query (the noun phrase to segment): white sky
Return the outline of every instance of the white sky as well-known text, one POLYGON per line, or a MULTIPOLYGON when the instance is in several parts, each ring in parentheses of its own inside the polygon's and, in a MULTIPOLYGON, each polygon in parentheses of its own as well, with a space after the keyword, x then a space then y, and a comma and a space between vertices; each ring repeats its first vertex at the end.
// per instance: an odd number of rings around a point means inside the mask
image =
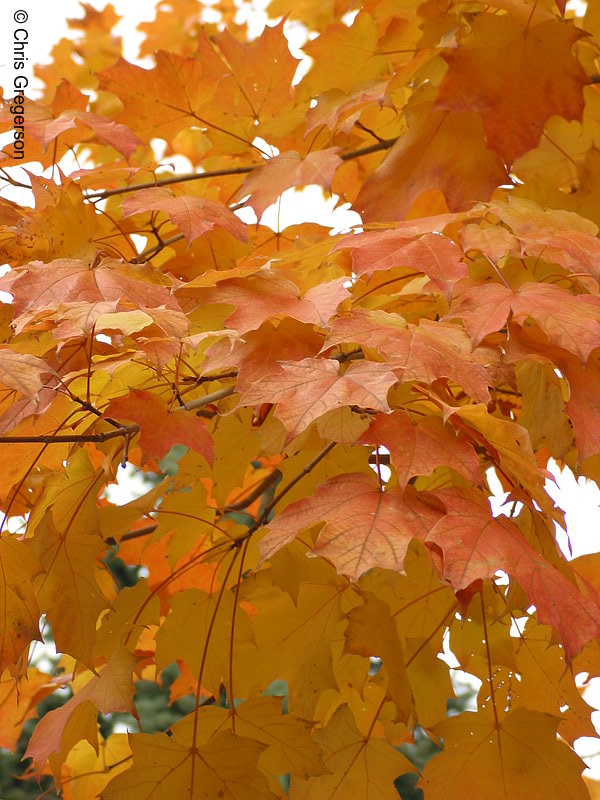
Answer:
MULTIPOLYGON (((0 53, 3 57, 0 67, 0 84, 9 98, 13 93, 11 89, 15 73, 12 67, 13 31, 20 26, 28 31, 27 49, 28 69, 20 72, 29 78, 28 96, 36 96, 41 87, 32 70, 34 63, 49 63, 52 46, 69 33, 66 19, 84 16, 78 0, 11 0, 0 0, 0 53), (20 9, 28 14, 28 21, 20 25, 14 22, 13 15, 20 9)), ((547 483, 548 494, 566 511, 566 520, 572 551, 570 556, 565 533, 559 532, 559 544, 568 558, 600 550, 600 491, 595 483, 581 479, 577 482, 569 469, 560 474, 557 466, 550 466, 558 484, 547 483)), ((276 229, 278 221, 281 228, 304 221, 314 221, 341 230, 361 223, 358 215, 343 207, 334 210, 335 197, 325 201, 319 187, 310 187, 301 193, 290 190, 284 194, 279 211, 275 206, 265 212, 262 222, 276 229)), ((134 29, 139 22, 153 20, 156 0, 137 2, 129 0, 112 0, 116 11, 124 17, 114 32, 123 38, 124 57, 145 67, 151 65, 136 58, 141 37, 134 29)), ((575 748, 592 769, 585 772, 600 779, 600 756, 597 739, 579 739, 575 748)), ((287 26, 286 32, 296 57, 303 55, 295 49, 304 42, 305 32, 298 26, 287 26)), ((600 709, 600 679, 586 690, 585 700, 594 707, 600 709)), ((265 14, 254 10, 251 17, 253 34, 258 35, 265 23, 265 14)), ((191 166, 186 159, 169 157, 177 171, 191 171, 191 166)), ((31 200, 29 193, 19 195, 2 188, 3 196, 29 204, 31 200)), ((110 496, 115 502, 125 502, 128 491, 126 478, 121 489, 110 496)), ((566 8, 573 8, 578 15, 585 11, 584 0, 570 0, 566 8)), ((247 222, 253 222, 253 211, 244 208, 238 215, 247 222)), ((503 497, 499 492, 498 483, 497 500, 492 504, 496 513, 500 513, 503 497)), ((246 2, 240 12, 240 20, 248 18, 250 5, 246 2)), ((87 0, 96 8, 105 7, 105 0, 87 0)), ((600 730, 600 710, 594 714, 596 726, 600 730)), ((254 7, 262 8, 265 4, 255 0, 254 7)), ((6 137, 0 137, 0 146, 4 145, 6 137)))

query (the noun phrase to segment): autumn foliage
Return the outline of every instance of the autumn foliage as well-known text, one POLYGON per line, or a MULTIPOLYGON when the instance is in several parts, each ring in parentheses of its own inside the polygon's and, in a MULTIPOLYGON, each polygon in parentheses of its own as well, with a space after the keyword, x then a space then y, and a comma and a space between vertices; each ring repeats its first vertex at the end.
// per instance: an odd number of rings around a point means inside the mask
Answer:
MULTIPOLYGON (((231 800, 392 800, 400 796, 399 777, 413 772, 426 800, 582 800, 589 797, 573 742, 596 732, 574 676, 600 677, 600 556, 567 560, 556 545, 555 526, 565 520, 545 490, 549 458, 589 479, 600 477, 600 5, 590 1, 583 18, 561 0, 363 0, 272 0, 263 32, 251 37, 230 0, 207 9, 195 0, 161 1, 155 22, 142 24, 144 67, 123 60, 113 7, 70 21, 74 36, 55 45, 51 64, 35 67, 47 92, 25 102, 23 150, 6 146, 0 155, 1 182, 29 188, 29 205, 0 197, 0 260, 11 266, 0 286, 13 300, 0 306, 0 504, 4 517, 0 546, 0 747, 12 749, 41 699, 66 686, 71 698, 41 718, 28 744, 31 780, 51 774, 65 799, 227 798, 231 800), (340 232, 312 222, 276 230, 258 223, 267 207, 293 202, 284 191, 312 184, 358 212, 364 225, 340 232), (136 731, 136 685, 158 683, 177 664, 169 702, 187 698, 191 709, 161 732, 136 731), (476 710, 448 716, 452 671, 439 655, 449 651, 481 683, 476 710), (152 478, 144 495, 121 506, 104 495, 127 460, 152 478), (52 676, 29 662, 30 642, 41 639, 41 627, 62 656, 52 676), (423 768, 409 759, 411 741, 424 734, 440 749, 423 768), (507 495, 504 515, 493 517, 489 501, 494 475, 507 495), (130 715, 130 735, 98 726, 116 712, 130 715), (305 33, 301 71, 284 34, 305 33), (186 174, 169 164, 176 155, 189 160, 186 174)), ((13 87, 6 87, 0 115, 2 132, 11 130, 13 87)))

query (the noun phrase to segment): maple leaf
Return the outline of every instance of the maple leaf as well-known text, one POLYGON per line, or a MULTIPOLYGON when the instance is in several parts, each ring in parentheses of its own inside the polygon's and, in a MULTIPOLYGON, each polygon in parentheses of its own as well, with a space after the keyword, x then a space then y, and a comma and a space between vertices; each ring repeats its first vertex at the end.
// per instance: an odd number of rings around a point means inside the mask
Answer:
POLYGON ((444 740, 444 750, 425 767, 421 783, 426 792, 442 792, 451 800, 464 797, 464 791, 473 792, 486 800, 507 800, 517 792, 523 796, 528 792, 546 791, 553 793, 559 791, 562 797, 575 800, 586 800, 588 794, 580 774, 580 760, 566 745, 556 740, 554 720, 551 716, 518 707, 497 722, 489 711, 476 714, 464 713, 437 725, 435 730, 444 740))
MULTIPOLYGON (((508 203, 491 203, 488 208, 499 216, 513 231, 513 236, 504 228, 486 227, 486 234, 494 231, 498 240, 502 234, 506 245, 495 253, 483 247, 474 246, 495 260, 506 254, 535 256, 559 265, 570 272, 584 271, 597 278, 599 277, 600 244, 598 240, 598 226, 589 220, 571 212, 538 207, 536 203, 519 198, 508 197, 508 203)), ((467 226, 464 230, 461 238, 465 241, 465 233, 476 226, 467 226)))
POLYGON ((141 190, 134 195, 123 200, 123 212, 125 217, 146 211, 163 211, 167 213, 172 222, 180 228, 188 243, 219 226, 225 229, 234 237, 243 241, 247 240, 246 228, 235 215, 221 204, 197 196, 175 196, 171 190, 162 187, 141 190))
POLYGON ((54 637, 58 647, 73 653, 89 666, 93 664, 92 652, 98 616, 107 606, 107 600, 98 583, 98 576, 95 564, 98 555, 106 549, 100 537, 95 495, 100 484, 100 473, 94 469, 83 451, 79 451, 70 463, 66 475, 55 475, 45 484, 42 500, 31 519, 31 528, 37 534, 25 543, 38 558, 43 570, 36 584, 36 596, 40 607, 51 609, 48 615, 52 621, 54 637), (78 497, 78 503, 73 507, 73 499, 78 497), (77 614, 71 614, 75 607, 77 614))
POLYGON ((306 800, 311 797, 326 797, 336 800, 349 796, 357 796, 370 800, 377 798, 393 800, 398 796, 393 781, 402 773, 411 772, 414 768, 410 762, 387 742, 380 739, 365 739, 357 729, 348 705, 338 709, 327 727, 314 735, 325 753, 325 763, 331 771, 331 775, 313 778, 304 784, 292 782, 290 795, 297 800, 306 800))
MULTIPOLYGON (((228 596, 223 600, 217 601, 218 596, 210 595, 192 588, 185 593, 179 593, 170 600, 171 611, 156 637, 156 660, 159 668, 163 668, 177 659, 183 659, 195 675, 202 673, 202 685, 212 693, 218 693, 220 684, 228 681, 228 662, 231 634, 227 635, 225 628, 221 628, 221 636, 213 638, 210 652, 206 652, 202 645, 207 639, 207 629, 212 625, 216 614, 220 611, 221 619, 230 619, 233 602, 233 598, 228 596), (185 630, 194 631, 194 635, 182 635, 185 630)), ((238 642, 239 652, 244 652, 249 662, 253 661, 255 650, 249 619, 243 610, 236 613, 236 627, 234 634, 238 642)))
POLYGON ((236 366, 238 370, 236 386, 239 391, 243 392, 264 375, 284 372, 280 362, 291 361, 299 362, 308 357, 316 357, 323 343, 323 335, 316 331, 314 327, 285 316, 278 325, 276 321, 269 320, 261 325, 258 329, 245 334, 243 340, 235 342, 232 347, 230 342, 222 340, 209 350, 204 362, 204 367, 208 370, 230 366, 236 366))
POLYGON ((1 97, 0 130, 11 142, 0 153, 0 176, 0 253, 7 265, 0 308, 0 624, 0 744, 15 751, 34 726, 22 779, 52 773, 58 791, 74 800, 184 797, 230 800, 396 798, 419 780, 403 752, 410 746, 427 800, 586 797, 581 764, 568 746, 596 731, 576 675, 600 678, 600 604, 597 553, 568 562, 554 530, 566 520, 546 486, 550 456, 582 479, 600 480, 600 190, 600 91, 595 81, 600 19, 594 3, 578 18, 562 0, 501 0, 466 4, 358 2, 270 0, 262 31, 229 0, 212 3, 158 1, 156 19, 139 26, 147 68, 125 61, 114 9, 88 7, 35 73, 44 85, 41 99, 1 97), (334 217, 282 227, 246 223, 291 190, 314 185, 335 198, 334 217), (474 711, 452 716, 451 652, 464 672, 482 683, 474 711), (38 658, 41 617, 58 651, 58 666, 44 675, 26 661, 38 658), (511 507, 510 518, 491 514, 492 470, 511 507), (144 494, 119 505, 129 486, 117 469, 127 459, 144 494), (117 734, 114 713, 138 714, 143 733, 117 734), (41 699, 55 708, 33 722, 41 699), (161 701, 158 713, 144 702, 148 691, 161 701))
POLYGON ((38 774, 49 757, 56 777, 60 774, 60 766, 75 742, 79 739, 78 730, 83 730, 86 739, 97 751, 97 728, 96 723, 97 709, 106 713, 120 711, 130 711, 133 706, 134 687, 132 677, 132 671, 137 659, 126 650, 121 649, 115 652, 100 674, 91 678, 80 691, 62 706, 48 713, 36 728, 35 734, 31 739, 25 756, 33 758, 38 774))
POLYGON ((37 213, 25 212, 14 226, 4 226, 0 232, 0 252, 7 262, 19 266, 31 260, 42 259, 47 262, 64 257, 94 259, 98 250, 96 236, 101 237, 106 230, 93 208, 88 204, 84 204, 80 188, 71 180, 64 178, 60 186, 48 179, 30 174, 30 179, 37 213))
POLYGON ((329 90, 333 88, 348 92, 363 88, 370 81, 385 72, 387 65, 384 57, 376 53, 377 32, 375 19, 367 12, 363 10, 357 17, 354 25, 348 27, 337 21, 330 24, 324 32, 312 42, 307 43, 304 49, 315 62, 301 84, 303 91, 315 96, 325 89, 329 90))
POLYGON ((264 120, 269 117, 277 116, 290 103, 290 87, 297 65, 297 59, 292 56, 284 33, 282 20, 277 25, 265 27, 261 35, 253 41, 241 42, 226 29, 213 39, 222 57, 228 66, 227 73, 221 81, 214 103, 221 109, 234 116, 250 117, 253 121, 264 120))
POLYGON ((32 399, 38 396, 44 384, 42 375, 49 375, 54 371, 43 360, 31 355, 18 354, 7 347, 0 347, 0 379, 5 387, 26 398, 32 399))
MULTIPOLYGON (((347 624, 340 610, 349 584, 347 579, 338 577, 329 565, 302 558, 299 563, 305 568, 293 575, 295 584, 288 588, 283 580, 265 581, 263 576, 251 585, 241 587, 244 597, 255 612, 251 622, 256 645, 253 667, 255 686, 268 686, 279 677, 287 682, 289 687, 289 708, 305 719, 313 719, 323 693, 335 682, 335 660, 333 649, 333 638, 339 634, 342 640, 341 628, 347 624), (278 582, 283 582, 285 588, 280 588, 278 582), (307 673, 311 676, 309 681, 305 680, 307 673)), ((290 560, 278 563, 280 569, 290 565, 290 560)), ((272 565, 277 565, 277 554, 272 561, 272 565)))
POLYGON ((65 131, 76 127, 78 121, 92 129, 99 139, 110 145, 128 159, 142 141, 125 126, 104 118, 96 114, 83 111, 64 111, 57 117, 38 117, 32 120, 28 120, 27 131, 30 135, 39 140, 46 151, 49 144, 65 131))
POLYGON ((425 192, 437 191, 442 193, 450 210, 457 211, 470 207, 478 199, 488 199, 495 187, 506 181, 506 174, 501 161, 486 145, 480 120, 473 114, 435 111, 431 103, 422 103, 409 110, 409 130, 399 138, 381 164, 362 186, 353 206, 365 221, 388 221, 405 219, 414 202, 425 192))
POLYGON ((570 50, 581 33, 573 26, 553 19, 525 28, 509 16, 482 15, 474 23, 471 35, 460 49, 444 54, 449 69, 440 88, 437 107, 461 111, 473 111, 481 115, 488 143, 509 165, 518 156, 537 145, 545 122, 553 114, 559 114, 567 119, 580 119, 583 107, 582 89, 587 80, 586 74, 570 50), (475 85, 470 76, 478 72, 487 77, 475 85), (547 58, 549 48, 553 58, 547 58))
POLYGON ((497 570, 506 570, 517 579, 537 608, 540 621, 550 623, 560 631, 567 655, 571 657, 589 641, 600 634, 600 598, 593 592, 580 591, 565 575, 539 555, 526 541, 513 523, 503 518, 493 518, 478 495, 456 496, 438 493, 448 509, 447 515, 433 525, 426 537, 426 542, 443 553, 439 571, 457 589, 467 588, 474 580, 491 578, 497 570))
POLYGON ((600 430, 597 423, 600 411, 598 403, 600 383, 600 372, 597 360, 592 358, 584 368, 578 360, 570 359, 564 368, 567 376, 571 392, 567 405, 569 416, 575 431, 575 439, 578 450, 578 456, 581 461, 593 457, 600 450, 600 430))
POLYGON ((130 420, 139 425, 141 430, 140 445, 145 463, 155 457, 160 459, 167 454, 174 444, 184 444, 201 453, 211 463, 213 459, 213 442, 206 430, 204 423, 194 416, 184 411, 179 413, 169 410, 168 406, 151 393, 131 388, 129 396, 113 399, 105 413, 109 415, 130 420))
POLYGON ((227 317, 227 324, 233 326, 240 333, 258 329, 268 319, 287 316, 302 322, 320 325, 327 323, 341 302, 348 298, 348 290, 344 287, 345 279, 339 278, 319 284, 307 290, 303 296, 296 284, 281 275, 263 269, 259 271, 252 269, 253 275, 244 275, 244 281, 235 275, 221 274, 217 276, 218 286, 213 288, 207 285, 207 276, 203 275, 177 290, 177 296, 181 299, 182 305, 186 305, 184 298, 196 298, 203 303, 227 303, 235 309, 227 317))
POLYGON ((351 364, 346 372, 341 376, 338 364, 325 360, 304 359, 297 363, 292 362, 282 363, 283 374, 265 376, 243 394, 240 402, 246 406, 266 402, 278 404, 277 415, 288 431, 288 438, 292 438, 329 410, 351 404, 383 411, 389 410, 386 399, 388 389, 396 380, 395 375, 385 365, 373 363, 361 363, 351 364), (310 394, 305 391, 308 385, 311 390, 310 394))
POLYGON ((26 674, 26 680, 17 682, 12 676, 0 682, 0 705, 2 709, 2 720, 0 724, 0 738, 1 746, 7 750, 14 750, 20 736, 23 723, 37 714, 37 703, 56 689, 58 682, 49 675, 35 668, 29 668, 26 674))
POLYGON ((360 442, 376 445, 381 444, 388 448, 401 486, 405 487, 411 478, 419 474, 430 475, 438 465, 450 466, 466 476, 474 483, 480 483, 478 461, 474 449, 465 441, 445 427, 440 420, 432 416, 413 422, 407 413, 395 410, 387 419, 380 414, 360 438, 360 442))
POLYGON ((468 274, 461 250, 449 238, 428 232, 416 239, 417 227, 400 226, 388 231, 367 232, 355 237, 349 237, 336 244, 332 250, 347 248, 352 249, 352 258, 353 270, 358 274, 372 275, 374 271, 391 269, 397 266, 409 267, 426 274, 450 299, 454 283, 468 274))
POLYGON ((365 593, 363 605, 353 609, 349 614, 346 632, 346 651, 369 657, 374 653, 381 659, 383 668, 388 677, 388 691, 396 706, 403 721, 408 721, 413 703, 405 667, 405 661, 401 643, 389 607, 375 596, 365 593))
POLYGON ((0 564, 2 572, 2 600, 0 604, 0 617, 2 621, 3 633, 0 639, 0 666, 3 672, 7 667, 16 674, 22 670, 20 660, 27 643, 33 639, 39 639, 38 614, 39 610, 33 587, 33 581, 42 571, 42 566, 32 552, 22 543, 3 536, 0 540, 0 564))
POLYGON ((512 309, 514 322, 524 323, 529 316, 537 322, 552 344, 574 353, 585 363, 592 350, 600 345, 599 329, 596 323, 600 301, 596 296, 574 295, 555 286, 538 283, 526 283, 515 294, 499 283, 480 287, 481 291, 468 290, 458 301, 459 314, 476 345, 489 333, 504 326, 512 309))
POLYGON ((103 793, 105 800, 119 800, 127 798, 134 800, 150 800, 159 785, 163 796, 184 791, 189 798, 196 800, 221 796, 237 800, 270 800, 276 796, 269 788, 266 778, 257 768, 257 760, 265 745, 226 732, 217 735, 199 748, 168 737, 164 734, 140 734, 129 739, 133 757, 133 767, 112 780, 103 793))
POLYGON ((413 536, 425 538, 439 517, 440 511, 411 493, 402 494, 396 490, 382 491, 375 480, 363 475, 350 475, 334 478, 318 490, 313 497, 298 501, 290 506, 269 524, 269 532, 260 543, 262 558, 268 558, 295 537, 297 533, 322 520, 327 522, 313 548, 313 552, 331 560, 340 572, 356 579, 372 566, 401 569, 408 546, 413 536))
POLYGON ((157 136, 172 137, 193 120, 199 111, 212 101, 217 88, 212 70, 213 64, 209 61, 202 64, 196 58, 186 58, 174 53, 159 51, 156 55, 156 67, 151 70, 146 70, 121 60, 101 73, 99 87, 106 91, 114 91, 123 104, 123 110, 119 116, 121 122, 127 125, 145 141, 157 136))
POLYGON ((319 185, 329 191, 335 170, 343 163, 337 154, 339 148, 330 148, 326 150, 313 151, 303 158, 296 151, 287 151, 270 159, 251 173, 245 180, 238 194, 240 198, 250 194, 247 204, 254 210, 259 220, 266 208, 276 201, 279 196, 288 188, 304 186, 312 184, 319 185))
POLYGON ((351 316, 335 318, 325 345, 329 346, 343 342, 357 342, 361 345, 377 348, 401 381, 413 380, 431 383, 441 378, 452 379, 462 386, 474 399, 484 401, 489 399, 489 358, 491 351, 482 350, 478 354, 462 329, 455 325, 431 322, 425 319, 417 326, 408 326, 402 317, 389 314, 384 315, 357 310, 351 316))
POLYGON ((99 737, 99 745, 97 755, 84 740, 80 742, 71 750, 63 767, 63 776, 66 772, 65 784, 69 785, 73 800, 84 800, 84 798, 99 796, 111 779, 128 768, 131 755, 127 734, 112 733, 107 739, 99 737))
POLYGON ((59 303, 82 301, 88 303, 135 298, 143 306, 152 308, 164 305, 175 310, 179 307, 170 292, 170 282, 157 270, 149 265, 130 265, 110 259, 103 260, 96 267, 78 259, 61 259, 49 262, 31 261, 24 267, 16 269, 2 279, 3 291, 14 291, 15 297, 13 305, 16 314, 31 310, 39 311, 55 307, 59 303), (146 291, 139 294, 141 287, 146 291))
POLYGON ((174 737, 181 741, 195 734, 198 744, 209 740, 217 732, 230 731, 234 725, 237 736, 247 736, 249 740, 253 738, 267 746, 258 757, 262 768, 267 767, 277 774, 283 774, 287 771, 301 778, 325 774, 329 772, 323 762, 320 750, 308 731, 308 726, 294 714, 289 712, 282 714, 281 699, 274 697, 258 697, 246 701, 237 708, 234 716, 229 710, 217 707, 207 707, 201 716, 189 715, 178 721, 173 727, 174 737))

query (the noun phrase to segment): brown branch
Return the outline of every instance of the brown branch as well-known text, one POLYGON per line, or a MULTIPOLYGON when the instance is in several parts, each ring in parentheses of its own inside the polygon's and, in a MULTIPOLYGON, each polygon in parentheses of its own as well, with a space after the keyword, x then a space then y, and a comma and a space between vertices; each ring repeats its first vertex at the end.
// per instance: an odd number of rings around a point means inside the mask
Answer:
MULTIPOLYGON (((177 176, 172 176, 130 186, 89 193, 85 195, 85 199, 92 200, 101 200, 115 195, 128 193, 149 188, 153 188, 196 180, 200 180, 226 176, 247 174, 264 165, 265 161, 251 166, 208 171, 197 173, 188 173, 177 176)), ((399 137, 380 141, 368 146, 344 153, 339 156, 343 161, 349 160, 383 150, 389 149, 395 144, 399 137)))
POLYGON ((158 178, 154 181, 151 181, 131 186, 93 192, 85 195, 85 199, 90 199, 101 200, 118 194, 122 194, 149 188, 153 188, 195 180, 209 179, 215 177, 245 174, 251 172, 262 164, 257 164, 253 166, 239 167, 201 172, 187 173, 182 175, 163 178, 158 178))
POLYGON ((341 364, 347 362, 347 361, 364 359, 365 357, 362 349, 358 348, 348 352, 343 352, 333 355, 329 356, 330 359, 338 361, 341 364))
POLYGON ((243 498, 235 502, 226 505, 224 509, 227 512, 241 510, 249 506, 258 498, 274 483, 282 477, 282 474, 279 469, 276 469, 267 476, 257 485, 253 491, 243 498))
POLYGON ((193 410, 210 404, 233 394, 237 391, 235 386, 229 386, 216 391, 203 397, 188 402, 175 408, 176 411, 182 411, 193 410))
MULTIPOLYGON (((58 434, 23 436, 0 436, 0 443, 43 443, 47 444, 60 443, 95 442, 104 442, 122 435, 127 441, 141 431, 138 424, 133 423, 128 425, 121 425, 113 431, 89 434, 78 434, 62 435, 58 434)), ((210 404, 235 393, 235 386, 229 386, 177 407, 175 411, 192 410, 210 404)), ((72 397, 92 413, 99 414, 98 410, 79 398, 72 397)), ((114 420, 106 419, 109 424, 117 425, 114 420)))
MULTIPOLYGON (((263 479, 248 495, 241 499, 224 507, 224 513, 241 510, 247 507, 259 497, 274 483, 281 477, 281 472, 277 468, 263 479)), ((143 537, 152 534, 158 527, 159 522, 154 522, 128 531, 118 540, 120 544, 121 542, 143 537)), ((104 540, 108 545, 115 545, 118 541, 113 537, 109 537, 104 540)))
MULTIPOLYGON (((238 548, 263 525, 267 522, 270 513, 277 503, 334 448, 338 442, 331 442, 322 449, 303 469, 271 502, 252 526, 246 533, 230 542, 230 548, 238 548)), ((281 472, 277 468, 268 476, 246 497, 224 507, 224 513, 243 509, 249 505, 272 484, 281 477, 281 472)), ((153 533, 158 528, 158 521, 129 531, 120 538, 119 542, 137 538, 153 533)), ((105 541, 109 546, 117 543, 113 537, 109 537, 105 541)))
MULTIPOLYGON (((103 417, 103 412, 95 408, 89 401, 85 400, 74 394, 70 390, 67 386, 63 384, 64 390, 69 398, 73 401, 78 403, 86 410, 99 417, 103 417)), ((121 429, 122 425, 111 418, 104 417, 104 421, 116 428, 121 429)))
MULTIPOLYGON (((158 528, 158 522, 154 522, 138 528, 127 531, 118 541, 118 543, 143 537, 152 533, 158 528)), ((107 545, 117 545, 117 540, 113 537, 108 537, 104 540, 107 545)))
POLYGON ((265 509, 257 522, 257 527, 261 525, 265 524, 271 511, 280 500, 306 475, 310 473, 319 462, 336 446, 337 442, 332 441, 317 454, 289 484, 281 491, 265 509))
POLYGON ((7 182, 13 186, 27 189, 31 189, 31 185, 28 185, 18 181, 13 178, 6 172, 3 167, 0 171, 0 177, 7 182))
POLYGON ((368 146, 344 153, 340 154, 339 158, 344 161, 350 160, 359 157, 383 150, 390 149, 395 144, 399 137, 395 137, 394 139, 382 140, 369 146, 368 146))
POLYGON ((156 244, 140 253, 128 262, 134 264, 141 263, 161 252, 164 248, 184 238, 184 233, 180 233, 164 240, 160 239, 156 244))
POLYGON ((50 444, 57 443, 98 442, 103 442, 123 435, 127 440, 140 431, 139 425, 135 424, 124 425, 117 429, 112 431, 94 434, 52 435, 20 436, 0 436, 0 443, 41 443, 50 444))

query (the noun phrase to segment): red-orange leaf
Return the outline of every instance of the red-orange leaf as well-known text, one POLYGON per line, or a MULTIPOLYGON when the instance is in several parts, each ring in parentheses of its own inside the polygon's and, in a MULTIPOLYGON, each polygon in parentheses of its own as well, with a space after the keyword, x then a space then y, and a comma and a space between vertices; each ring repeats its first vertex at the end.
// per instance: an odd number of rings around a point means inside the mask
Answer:
POLYGON ((344 285, 346 278, 339 278, 318 284, 305 292, 304 297, 293 282, 276 272, 263 269, 250 276, 228 278, 226 272, 215 288, 208 288, 206 276, 202 276, 177 290, 177 297, 185 304, 185 298, 197 298, 201 304, 214 303, 233 305, 235 310, 226 318, 228 326, 233 327, 241 334, 258 329, 268 318, 287 316, 302 322, 324 326, 335 312, 339 304, 350 295, 344 285))
POLYGON ((210 46, 203 59, 182 57, 179 53, 156 52, 156 67, 148 70, 121 60, 99 73, 100 89, 116 93, 123 103, 123 108, 117 119, 128 126, 148 142, 155 137, 174 137, 181 129, 197 122, 195 115, 210 103, 217 90, 217 78, 226 71, 212 53, 213 62, 209 60, 210 46), (217 71, 213 66, 217 60, 217 71))
POLYGON ((289 506, 268 525, 269 531, 260 543, 259 548, 263 559, 268 558, 294 539, 296 535, 317 522, 324 520, 325 524, 311 552, 331 560, 338 571, 355 579, 374 566, 401 570, 409 543, 415 537, 424 539, 440 517, 439 509, 423 500, 414 492, 381 488, 374 477, 356 473, 335 477, 319 488, 313 496, 296 502, 289 506))
POLYGON ((394 370, 401 381, 421 381, 427 383, 443 378, 454 380, 477 401, 487 402, 489 398, 490 371, 496 359, 493 351, 482 348, 474 350, 466 333, 459 326, 423 320, 419 326, 407 325, 399 315, 370 312, 358 309, 349 316, 336 318, 331 327, 331 332, 326 341, 326 346, 347 342, 356 342, 364 346, 377 348, 394 370))
POLYGON ((164 211, 173 223, 179 227, 188 243, 219 226, 241 241, 247 241, 246 227, 229 208, 220 203, 196 196, 176 195, 166 187, 155 187, 141 190, 123 200, 123 215, 127 217, 147 211, 164 211))
POLYGON ((419 238, 415 238, 416 226, 389 230, 368 232, 355 236, 346 237, 335 245, 334 251, 344 248, 351 248, 353 269, 358 275, 372 275, 375 271, 391 269, 400 266, 409 267, 413 270, 426 274, 447 296, 451 297, 454 283, 468 274, 462 251, 449 238, 433 233, 426 233, 419 238))
POLYGON ((353 205, 364 221, 384 221, 404 219, 412 205, 422 193, 434 190, 442 192, 450 211, 457 211, 470 207, 478 199, 488 199, 495 187, 506 181, 506 173, 499 157, 486 147, 480 120, 473 114, 432 111, 431 103, 423 103, 411 110, 409 117, 409 131, 398 140, 384 160, 363 185, 353 205))
POLYGON ((440 418, 432 416, 423 417, 412 420, 409 414, 401 410, 396 410, 390 415, 378 415, 367 431, 358 439, 359 443, 382 444, 389 450, 401 486, 405 487, 412 476, 429 475, 440 465, 449 466, 478 484, 482 480, 476 453, 470 443, 443 424, 440 418))
POLYGON ((138 145, 143 143, 136 135, 124 125, 115 122, 99 115, 83 111, 65 111, 55 118, 51 116, 46 117, 40 116, 28 122, 26 128, 28 133, 40 142, 46 151, 49 144, 65 131, 76 128, 78 122, 92 129, 98 138, 128 158, 132 155, 138 145))
POLYGON ((578 453, 579 463, 595 455, 600 451, 600 371, 597 358, 592 358, 585 367, 577 360, 570 358, 566 364, 562 366, 568 381, 570 393, 566 408, 573 425, 578 453))
POLYGON ((339 147, 310 152, 304 159, 296 151, 287 151, 269 160, 250 174, 245 180, 238 194, 238 199, 251 194, 246 204, 253 208, 259 220, 267 207, 274 203, 283 192, 289 188, 310 185, 320 185, 329 192, 335 171, 343 162, 337 154, 339 147))
POLYGON ((534 319, 553 345, 576 354, 584 364, 593 349, 600 346, 600 300, 598 296, 583 294, 575 295, 551 284, 532 282, 524 284, 515 294, 502 284, 490 284, 471 288, 458 298, 456 305, 448 316, 461 318, 465 327, 476 345, 489 333, 500 329, 505 325, 511 309, 514 321, 523 324, 529 318, 534 319))
POLYGON ((49 376, 54 372, 43 360, 31 355, 16 352, 8 347, 0 346, 0 382, 6 388, 12 390, 22 397, 29 399, 39 398, 39 394, 45 382, 41 376, 49 376))
POLYGON ((589 641, 600 635, 600 599, 593 589, 583 592, 562 572, 552 565, 531 547, 513 522, 503 517, 492 517, 489 507, 481 495, 471 492, 451 490, 438 493, 449 513, 433 526, 425 540, 433 550, 439 573, 450 582, 455 590, 466 588, 475 580, 492 578, 498 570, 503 570, 516 579, 537 609, 540 621, 552 625, 560 634, 568 657, 572 657, 589 641))
POLYGON ((256 405, 262 403, 278 403, 276 415, 284 424, 288 432, 289 440, 304 430, 313 421, 334 408, 352 405, 383 411, 389 410, 386 397, 388 389, 396 382, 396 376, 386 365, 372 362, 355 362, 341 375, 339 363, 323 359, 304 359, 299 362, 281 362, 283 374, 268 375, 255 383, 243 395, 240 402, 244 405, 256 405))
POLYGON ((157 395, 132 388, 127 396, 113 399, 105 413, 108 417, 136 422, 140 427, 140 445, 144 462, 165 456, 174 444, 183 444, 200 453, 212 464, 214 453, 214 444, 205 427, 205 423, 190 412, 171 410, 157 395))
POLYGON ((151 307, 164 306, 178 310, 178 306, 170 291, 171 282, 157 269, 148 264, 140 265, 125 263, 112 259, 105 259, 95 266, 82 260, 65 258, 53 261, 48 264, 36 260, 14 270, 0 280, 0 290, 11 292, 14 296, 13 306, 16 315, 28 310, 55 309, 57 305, 70 302, 133 301, 135 306, 151 307))

